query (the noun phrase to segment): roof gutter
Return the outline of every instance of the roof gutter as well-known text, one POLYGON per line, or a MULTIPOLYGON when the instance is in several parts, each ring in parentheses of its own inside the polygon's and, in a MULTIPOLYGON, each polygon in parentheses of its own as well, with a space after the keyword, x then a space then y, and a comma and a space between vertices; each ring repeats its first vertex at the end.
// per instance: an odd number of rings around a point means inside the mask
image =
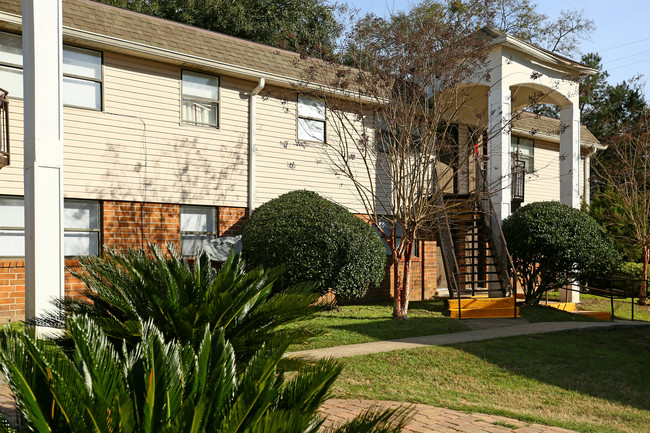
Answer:
POLYGON ((256 97, 265 86, 265 77, 259 77, 257 86, 252 90, 249 96, 249 119, 248 123, 249 127, 248 134, 248 211, 249 217, 253 213, 256 204, 255 204, 256 152, 256 97))

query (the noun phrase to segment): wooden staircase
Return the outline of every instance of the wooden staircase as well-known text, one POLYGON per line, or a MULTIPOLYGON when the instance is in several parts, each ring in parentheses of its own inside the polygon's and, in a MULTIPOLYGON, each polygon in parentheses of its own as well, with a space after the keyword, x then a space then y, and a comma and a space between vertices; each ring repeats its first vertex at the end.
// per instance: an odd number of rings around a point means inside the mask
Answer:
POLYGON ((518 317, 518 311, 514 294, 516 293, 511 277, 514 267, 501 230, 501 223, 494 210, 488 190, 481 162, 476 160, 476 190, 468 194, 448 194, 438 199, 437 206, 442 210, 438 217, 438 241, 446 274, 450 298, 449 305, 451 317, 465 318, 474 317, 518 317))

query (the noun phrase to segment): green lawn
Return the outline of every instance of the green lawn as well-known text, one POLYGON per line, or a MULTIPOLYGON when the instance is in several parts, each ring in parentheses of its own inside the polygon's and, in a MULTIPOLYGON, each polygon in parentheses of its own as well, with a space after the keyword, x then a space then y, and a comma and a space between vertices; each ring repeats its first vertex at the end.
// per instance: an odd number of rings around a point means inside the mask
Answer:
POLYGON ((306 325, 314 330, 315 334, 306 344, 292 346, 290 350, 295 351, 334 346, 409 337, 465 331, 469 329, 466 325, 448 316, 444 300, 428 300, 430 301, 410 302, 408 320, 392 320, 392 304, 366 305, 354 305, 342 306, 335 310, 324 312, 312 319, 292 326, 302 326, 306 325))
POLYGON ((647 378, 650 361, 650 328, 640 328, 578 331, 508 338, 355 357, 345 359, 346 368, 334 387, 335 396, 341 398, 365 398, 430 404, 454 409, 498 414, 526 421, 558 426, 584 432, 647 432, 650 428, 650 395, 647 378))
MULTIPOLYGON (((610 299, 591 295, 581 294, 581 302, 578 306, 580 310, 603 311, 611 312, 611 308, 610 299)), ((631 298, 625 299, 614 299, 614 314, 616 318, 625 319, 631 319, 631 298)), ((634 319, 637 320, 650 321, 650 306, 641 306, 637 304, 635 298, 634 311, 634 319)))

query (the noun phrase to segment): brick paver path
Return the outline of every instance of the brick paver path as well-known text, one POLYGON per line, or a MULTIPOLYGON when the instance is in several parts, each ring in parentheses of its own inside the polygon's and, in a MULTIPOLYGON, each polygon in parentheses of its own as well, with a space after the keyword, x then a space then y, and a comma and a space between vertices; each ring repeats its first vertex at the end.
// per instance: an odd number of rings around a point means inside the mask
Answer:
POLYGON ((326 420, 325 427, 331 427, 343 423, 371 407, 392 408, 403 406, 411 407, 414 411, 402 432, 408 433, 422 433, 426 432, 445 433, 509 433, 513 432, 520 433, 576 433, 573 431, 561 428, 528 423, 500 416, 475 413, 468 413, 421 404, 412 405, 396 402, 361 400, 329 399, 320 409, 326 420))

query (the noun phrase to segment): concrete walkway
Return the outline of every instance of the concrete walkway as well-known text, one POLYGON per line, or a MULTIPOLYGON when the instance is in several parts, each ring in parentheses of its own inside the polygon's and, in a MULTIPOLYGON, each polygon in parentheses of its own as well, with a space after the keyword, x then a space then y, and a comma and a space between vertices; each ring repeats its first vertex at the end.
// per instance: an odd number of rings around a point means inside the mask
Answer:
POLYGON ((485 433, 574 433, 573 431, 557 427, 552 427, 524 422, 500 416, 477 413, 467 413, 420 404, 412 405, 397 402, 381 401, 330 399, 321 406, 320 411, 326 420, 323 426, 327 428, 339 425, 358 415, 371 407, 383 409, 387 408, 406 407, 412 410, 411 416, 402 431, 406 433, 422 433, 426 432, 445 433, 457 433, 462 432, 485 433))
MULTIPOLYGON (((431 346, 452 344, 492 339, 497 338, 548 333, 571 330, 576 330, 636 326, 649 326, 650 322, 628 321, 602 322, 549 322, 520 324, 512 319, 507 319, 517 324, 511 326, 491 327, 455 333, 416 337, 331 347, 329 348, 316 349, 287 353, 286 356, 298 356, 312 359, 333 358, 339 358, 431 346)), ((480 319, 484 320, 495 320, 493 319, 480 319)))

